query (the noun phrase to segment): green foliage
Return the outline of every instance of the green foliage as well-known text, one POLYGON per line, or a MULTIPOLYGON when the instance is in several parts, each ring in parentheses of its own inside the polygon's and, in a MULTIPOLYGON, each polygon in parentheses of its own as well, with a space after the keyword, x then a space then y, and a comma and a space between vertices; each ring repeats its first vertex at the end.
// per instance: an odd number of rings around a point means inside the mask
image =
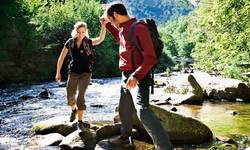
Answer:
MULTIPOLYGON (((72 36, 70 34, 73 28, 73 25, 78 21, 83 21, 87 23, 89 32, 90 38, 98 37, 101 29, 99 21, 99 18, 103 12, 101 4, 97 1, 93 0, 83 0, 65 1, 65 3, 57 2, 50 2, 49 4, 38 0, 35 1, 31 0, 24 0, 29 8, 33 8, 40 7, 36 9, 30 9, 33 15, 31 21, 36 27, 37 31, 41 34, 45 44, 54 45, 57 47, 54 47, 60 51, 56 51, 58 56, 64 43, 72 36), (28 5, 33 2, 33 6, 28 5)), ((95 64, 93 73, 94 77, 101 77, 106 76, 115 75, 119 74, 118 67, 117 53, 114 50, 114 41, 109 34, 108 35, 103 43, 95 48, 96 52, 95 64), (113 68, 112 70, 108 68, 113 68)), ((67 64, 63 66, 67 67, 67 64)))
POLYGON ((199 7, 191 17, 192 24, 190 27, 193 32, 192 36, 194 37, 196 44, 193 55, 196 61, 196 67, 210 72, 217 71, 222 73, 230 77, 242 79, 249 82, 249 78, 242 76, 242 73, 250 71, 250 69, 241 65, 244 64, 249 64, 250 56, 250 49, 249 44, 250 32, 249 27, 250 29, 250 1, 244 0, 240 1, 236 0, 217 0, 211 1, 207 0, 203 0, 199 7))
POLYGON ((161 32, 165 45, 166 49, 171 55, 183 57, 188 57, 192 56, 195 60, 195 67, 208 72, 220 73, 230 77, 241 79, 250 82, 250 78, 241 74, 250 72, 250 68, 243 64, 249 64, 250 60, 250 44, 249 40, 250 36, 250 1, 244 0, 240 1, 236 0, 203 0, 195 10, 187 16, 173 20, 161 25, 161 32))
POLYGON ((181 17, 175 20, 171 20, 170 22, 166 23, 160 25, 160 31, 164 41, 166 49, 166 51, 169 51, 172 56, 189 57, 194 46, 194 43, 191 41, 190 36, 190 31, 188 30, 188 26, 189 18, 187 17, 181 17))
POLYGON ((126 3, 127 8, 130 13, 138 18, 153 18, 157 20, 157 22, 163 22, 168 20, 172 18, 178 17, 181 15, 185 15, 189 13, 193 8, 188 1, 189 0, 139 0, 141 1, 135 0, 121 0, 125 5, 126 3))
POLYGON ((29 80, 31 75, 34 80, 40 80, 40 76, 39 71, 42 63, 40 63, 36 66, 29 63, 37 60, 37 58, 31 57, 36 55, 38 47, 40 46, 39 42, 36 39, 38 35, 34 33, 34 29, 32 25, 28 24, 30 18, 27 16, 28 12, 23 9, 21 4, 19 1, 11 0, 8 1, 1 1, 0 10, 1 21, 0 24, 1 29, 0 35, 1 39, 0 40, 0 70, 2 70, 0 74, 0 83, 17 82, 21 81, 24 82, 29 80))

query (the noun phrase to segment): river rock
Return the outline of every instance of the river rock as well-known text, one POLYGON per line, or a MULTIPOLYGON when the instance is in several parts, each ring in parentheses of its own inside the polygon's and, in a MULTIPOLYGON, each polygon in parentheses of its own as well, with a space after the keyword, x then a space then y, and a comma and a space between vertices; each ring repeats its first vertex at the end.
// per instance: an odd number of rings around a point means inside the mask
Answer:
POLYGON ((170 110, 174 112, 178 111, 176 107, 171 107, 170 110))
POLYGON ((81 131, 79 130, 77 130, 71 133, 63 139, 61 143, 59 145, 60 148, 64 150, 79 149, 83 149, 85 145, 84 144, 79 134, 81 131))
MULTIPOLYGON (((219 146, 214 148, 214 149, 223 150, 237 150, 237 146, 234 144, 224 143, 220 145, 219 146)), ((212 147, 212 149, 213 149, 213 148, 212 147)))
MULTIPOLYGON (((213 135, 211 131, 206 125, 199 121, 193 118, 184 116, 173 112, 170 112, 161 108, 157 106, 151 105, 150 107, 155 114, 159 119, 165 130, 168 134, 170 138, 173 143, 188 144, 199 144, 205 142, 211 141, 213 137, 213 135)), ((134 128, 138 130, 141 133, 146 133, 144 128, 140 121, 138 119, 135 113, 133 119, 133 124, 134 128)))
POLYGON ((172 100, 168 101, 172 104, 177 105, 184 104, 188 104, 201 105, 203 102, 204 97, 203 99, 203 97, 204 93, 203 95, 203 90, 202 88, 196 80, 194 76, 193 75, 189 75, 188 77, 188 81, 192 87, 193 91, 192 89, 192 94, 190 94, 179 96, 179 98, 174 100, 172 100))
POLYGON ((97 139, 100 139, 98 140, 108 138, 112 136, 120 134, 121 124, 120 124, 116 123, 118 124, 108 125, 104 126, 97 130, 96 133, 97 139))
POLYGON ((230 93, 235 96, 235 100, 236 98, 240 98, 244 101, 242 102, 250 102, 250 89, 247 85, 243 83, 239 83, 237 88, 232 87, 230 88, 225 88, 225 92, 226 91, 230 93))
POLYGON ((220 90, 212 89, 208 96, 208 99, 219 100, 224 100, 222 99, 229 101, 235 102, 236 100, 236 99, 235 95, 230 92, 228 92, 224 90, 220 90))
MULTIPOLYGON (((120 146, 116 146, 109 144, 108 139, 104 139, 106 140, 99 141, 96 146, 95 149, 96 150, 152 150, 154 149, 154 145, 147 143, 143 141, 133 140, 134 144, 134 145, 127 148, 122 147, 120 146)), ((115 138, 117 137, 112 137, 115 138)))
POLYGON ((236 142, 232 139, 227 137, 217 136, 216 135, 216 140, 219 141, 223 141, 221 142, 232 144, 236 144, 236 142))
POLYGON ((93 150, 95 148, 97 140, 96 134, 94 130, 90 129, 86 129, 84 130, 80 132, 79 131, 79 135, 85 146, 84 147, 85 150, 93 150))
POLYGON ((156 88, 160 88, 166 86, 166 83, 162 82, 163 81, 156 80, 154 83, 154 87, 156 88))
POLYGON ((92 104, 89 106, 96 108, 103 108, 104 106, 105 105, 97 104, 92 104))
POLYGON ((228 110, 227 112, 226 110, 226 114, 233 116, 237 114, 238 113, 232 110, 228 110))
POLYGON ((37 135, 31 139, 31 145, 34 149, 35 147, 38 148, 49 146, 55 146, 59 145, 59 142, 60 144, 63 139, 65 137, 60 134, 56 133, 50 133, 52 134, 42 135, 37 135))
POLYGON ((44 90, 43 91, 39 93, 39 97, 45 99, 49 99, 51 94, 52 94, 47 88, 43 88, 44 90))
POLYGON ((188 80, 193 89, 192 93, 195 95, 192 95, 192 96, 188 98, 184 101, 181 103, 188 104, 202 104, 203 102, 203 90, 199 83, 198 83, 193 75, 189 75, 188 78, 188 80))
POLYGON ((76 130, 77 130, 77 124, 75 123, 71 123, 68 121, 67 121, 61 117, 56 117, 48 120, 42 121, 34 124, 33 127, 33 131, 37 134, 45 134, 54 133, 58 133, 64 136, 65 136, 76 130))
POLYGON ((37 98, 35 96, 27 95, 23 95, 18 98, 24 100, 35 98, 37 98))

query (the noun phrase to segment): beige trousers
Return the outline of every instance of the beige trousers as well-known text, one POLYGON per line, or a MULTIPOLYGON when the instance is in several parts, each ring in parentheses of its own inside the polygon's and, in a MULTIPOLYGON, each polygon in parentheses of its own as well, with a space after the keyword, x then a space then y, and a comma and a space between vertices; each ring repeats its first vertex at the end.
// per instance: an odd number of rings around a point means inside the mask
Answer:
POLYGON ((77 73, 69 72, 67 84, 67 97, 68 105, 72 106, 76 104, 78 108, 78 110, 86 110, 85 100, 85 96, 86 90, 90 82, 90 81, 92 74, 93 73, 83 73, 79 74, 77 73), (78 92, 78 94, 76 93, 78 92), (76 95, 77 94, 77 97, 76 95))

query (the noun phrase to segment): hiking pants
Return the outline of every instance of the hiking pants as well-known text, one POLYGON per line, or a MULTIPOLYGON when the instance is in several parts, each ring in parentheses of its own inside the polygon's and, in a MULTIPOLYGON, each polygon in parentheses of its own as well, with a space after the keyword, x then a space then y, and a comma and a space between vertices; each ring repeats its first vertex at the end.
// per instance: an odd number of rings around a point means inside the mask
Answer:
MULTIPOLYGON (((172 150, 173 148, 169 138, 167 134, 164 130, 159 120, 152 111, 149 107, 149 95, 150 77, 148 73, 142 80, 140 80, 138 85, 133 89, 131 91, 123 87, 122 85, 120 93, 119 109, 119 113, 121 121, 121 136, 126 137, 127 137, 131 136, 132 132, 132 116, 135 109, 136 111, 139 119, 148 133, 152 139, 156 150, 172 150)), ((131 74, 131 73, 126 72, 122 72, 122 79, 124 83, 124 85, 131 74)))
POLYGON ((78 110, 86 110, 85 99, 85 93, 88 86, 90 82, 91 76, 93 74, 89 73, 83 73, 79 74, 77 73, 69 72, 67 84, 67 97, 68 105, 72 106, 73 105, 77 104, 78 110), (78 94, 76 99, 76 93, 78 89, 78 94))

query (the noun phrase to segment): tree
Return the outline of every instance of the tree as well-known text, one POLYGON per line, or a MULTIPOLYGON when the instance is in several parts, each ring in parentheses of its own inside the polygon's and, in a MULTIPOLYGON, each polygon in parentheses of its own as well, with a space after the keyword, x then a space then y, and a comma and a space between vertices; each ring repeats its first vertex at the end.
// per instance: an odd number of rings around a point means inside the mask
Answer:
POLYGON ((249 64, 250 56, 250 44, 249 40, 250 36, 250 16, 249 18, 250 11, 249 7, 250 5, 250 1, 244 0, 240 1, 236 0, 217 0, 211 1, 207 0, 203 0, 198 8, 191 17, 191 21, 192 23, 190 27, 193 32, 192 36, 194 37, 196 44, 193 55, 197 63, 196 64, 197 67, 206 71, 212 72, 214 71, 219 72, 231 77, 236 78, 242 79, 249 82, 250 81, 248 77, 242 75, 242 73, 250 71, 250 68, 244 67, 244 64, 249 64))

